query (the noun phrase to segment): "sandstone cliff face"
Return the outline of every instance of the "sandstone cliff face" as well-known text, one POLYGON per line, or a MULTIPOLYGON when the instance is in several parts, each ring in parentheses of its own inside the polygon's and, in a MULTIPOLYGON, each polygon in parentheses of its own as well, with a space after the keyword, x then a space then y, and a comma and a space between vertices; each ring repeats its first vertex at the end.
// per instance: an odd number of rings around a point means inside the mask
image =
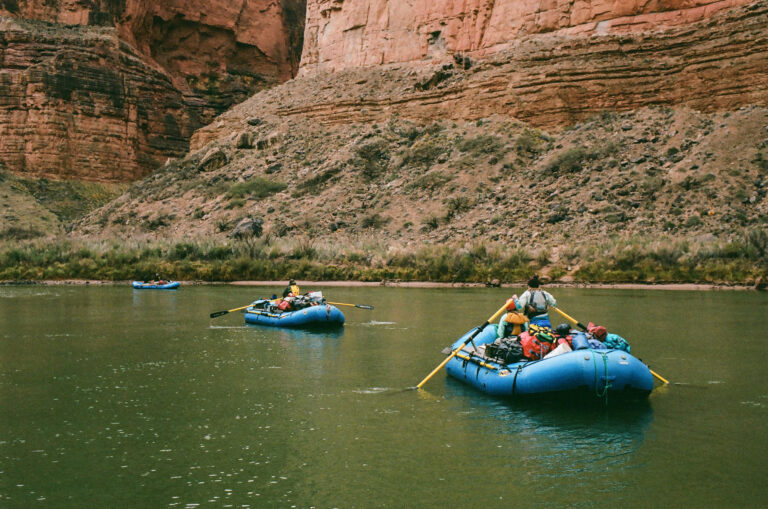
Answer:
POLYGON ((306 0, 170 0, 159 2, 143 0, 0 0, 0 15, 18 18, 47 21, 67 25, 112 26, 117 28, 121 38, 137 48, 142 54, 155 60, 173 75, 182 78, 216 74, 221 81, 226 74, 250 76, 256 80, 284 81, 296 73, 301 50, 301 38, 296 36, 296 31, 302 32, 306 0))
POLYGON ((439 62, 458 52, 479 56, 506 49, 517 39, 534 34, 553 33, 594 35, 663 28, 685 24, 708 18, 718 11, 748 3, 752 0, 474 0, 435 2, 431 0, 419 0, 394 2, 386 0, 309 0, 301 69, 301 74, 361 66, 413 61, 439 62))
POLYGON ((352 68, 337 72, 306 74, 276 88, 260 93, 217 118, 216 122, 197 131, 192 140, 193 149, 242 129, 246 118, 271 114, 281 117, 311 117, 327 124, 387 121, 393 114, 423 122, 445 119, 461 120, 482 118, 495 114, 507 115, 547 129, 556 129, 604 111, 627 111, 651 105, 682 105, 702 111, 723 111, 754 104, 768 105, 768 1, 734 9, 696 23, 659 32, 626 33, 596 37, 573 37, 559 33, 520 39, 510 48, 478 62, 467 69, 457 65, 445 64, 426 66, 422 63, 352 68))
POLYGON ((145 174, 169 157, 183 154, 187 149, 192 127, 200 122, 189 118, 190 109, 168 75, 150 66, 130 47, 120 42, 114 29, 95 30, 76 26, 49 25, 0 19, 0 162, 9 170, 26 175, 55 178, 74 178, 97 181, 126 181, 145 174))
POLYGON ((163 2, 144 0, 0 0, 0 62, 0 133, 0 158, 11 171, 39 175, 102 180, 131 180, 145 175, 167 159, 185 152, 191 132, 257 91, 292 78, 298 67, 302 41, 305 0, 171 0, 163 2), (58 139, 57 143, 46 143, 43 151, 27 139, 42 140, 58 139), (125 164, 105 170, 112 160, 125 164), (88 108, 80 104, 87 97, 88 108), (122 141, 112 144, 115 135, 122 141))

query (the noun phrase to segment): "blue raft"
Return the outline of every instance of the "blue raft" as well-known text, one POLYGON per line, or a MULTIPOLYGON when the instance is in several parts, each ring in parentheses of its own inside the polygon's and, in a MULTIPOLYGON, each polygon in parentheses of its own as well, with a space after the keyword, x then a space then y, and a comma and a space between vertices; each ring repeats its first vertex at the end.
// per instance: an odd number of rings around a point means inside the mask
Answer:
MULTIPOLYGON (((479 390, 491 395, 510 397, 521 397, 578 393, 594 396, 598 398, 637 399, 647 398, 653 388, 653 378, 649 368, 640 360, 622 350, 584 348, 544 359, 533 361, 526 360, 510 364, 502 364, 484 355, 484 345, 496 341, 496 325, 489 325, 445 365, 449 375, 479 390)), ((451 351, 457 348, 473 333, 474 329, 452 344, 451 351)))
POLYGON ((344 326, 345 318, 342 312, 334 306, 329 304, 320 304, 293 311, 280 311, 274 312, 257 306, 263 301, 258 301, 245 310, 245 323, 290 328, 331 328, 344 326))
POLYGON ((139 281, 133 281, 132 285, 134 289, 145 289, 166 290, 179 288, 180 284, 178 281, 165 283, 166 284, 146 283, 139 281))

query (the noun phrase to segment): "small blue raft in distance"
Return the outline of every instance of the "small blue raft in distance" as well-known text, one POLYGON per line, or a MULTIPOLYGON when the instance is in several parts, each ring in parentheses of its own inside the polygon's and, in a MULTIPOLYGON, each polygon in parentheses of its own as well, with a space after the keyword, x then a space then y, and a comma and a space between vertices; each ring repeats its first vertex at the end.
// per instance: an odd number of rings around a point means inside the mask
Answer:
MULTIPOLYGON (((484 346, 496 340, 496 325, 489 325, 446 364, 448 375, 490 395, 509 397, 546 397, 553 395, 572 393, 592 394, 599 399, 605 398, 626 400, 647 398, 653 388, 653 378, 649 368, 641 361, 623 350, 599 350, 586 348, 535 361, 525 360, 510 364, 503 364, 484 356, 484 346)), ((475 329, 472 329, 450 347, 452 352, 459 347, 475 329)))
POLYGON ((141 289, 164 290, 177 289, 180 285, 179 281, 165 283, 165 284, 146 283, 139 281, 133 281, 132 285, 134 289, 141 289))
MULTIPOLYGON (((245 323, 278 327, 295 328, 329 328, 342 327, 345 321, 343 313, 333 305, 327 304, 320 304, 293 311, 273 312, 263 308, 257 308, 252 305, 245 310, 245 323)), ((258 301, 253 304, 258 305, 262 301, 258 301)))

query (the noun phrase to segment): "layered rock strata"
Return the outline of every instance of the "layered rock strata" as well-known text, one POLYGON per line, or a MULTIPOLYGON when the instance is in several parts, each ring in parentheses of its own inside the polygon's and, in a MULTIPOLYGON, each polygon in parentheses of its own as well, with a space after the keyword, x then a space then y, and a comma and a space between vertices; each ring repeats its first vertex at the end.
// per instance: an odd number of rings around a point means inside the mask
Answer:
POLYGON ((320 71, 335 71, 358 66, 406 62, 442 62, 457 52, 480 56, 508 49, 518 39, 536 34, 552 33, 593 35, 661 29, 687 24, 705 19, 722 10, 748 3, 752 0, 578 0, 475 0, 438 2, 423 0, 393 2, 386 0, 309 0, 307 7, 307 20, 301 70, 302 74, 320 71))
POLYGON ((37 176, 109 181, 133 180, 147 174, 169 158, 185 153, 191 133, 231 106, 258 91, 291 78, 298 68, 302 40, 305 0, 242 0, 234 2, 215 0, 171 0, 163 3, 143 0, 0 0, 0 159, 10 171, 37 176))
POLYGON ((9 170, 31 176, 57 178, 74 178, 97 181, 125 181, 141 176, 171 156, 178 156, 186 151, 192 127, 200 122, 190 118, 189 108, 167 74, 149 65, 129 46, 120 42, 114 29, 93 30, 75 26, 67 27, 28 22, 18 23, 7 19, 0 22, 0 159, 9 170))
POLYGON ((650 105, 682 105, 702 111, 724 111, 751 104, 768 105, 768 2, 761 2, 737 8, 696 23, 663 31, 586 37, 575 37, 559 34, 520 39, 513 47, 469 67, 452 63, 425 67, 421 64, 352 68, 342 71, 305 75, 274 89, 259 94, 218 118, 216 122, 196 132, 192 142, 193 149, 242 129, 248 117, 267 115, 312 117, 329 124, 339 123, 384 121, 395 115, 424 122, 441 119, 477 119, 500 113, 546 128, 558 128, 603 111, 627 111, 650 105))

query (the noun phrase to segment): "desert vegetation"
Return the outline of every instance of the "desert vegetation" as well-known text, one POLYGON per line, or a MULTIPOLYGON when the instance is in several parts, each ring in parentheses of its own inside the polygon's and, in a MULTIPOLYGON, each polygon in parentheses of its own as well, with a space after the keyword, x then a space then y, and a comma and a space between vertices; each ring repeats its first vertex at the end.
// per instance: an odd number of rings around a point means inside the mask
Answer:
POLYGON ((759 278, 768 279, 768 236, 763 229, 750 229, 737 241, 711 243, 676 239, 672 237, 627 239, 613 238, 599 244, 570 247, 555 254, 552 249, 512 248, 502 243, 480 243, 460 245, 425 245, 417 248, 391 247, 373 235, 343 246, 331 241, 320 241, 307 238, 281 239, 268 236, 228 242, 209 241, 179 242, 52 241, 32 240, 0 248, 0 280, 95 279, 111 281, 144 280, 159 272, 168 278, 193 281, 271 280, 289 277, 314 280, 481 282, 497 279, 505 283, 522 282, 534 272, 548 274, 554 282, 569 274, 571 282, 731 283, 754 284, 759 278))

